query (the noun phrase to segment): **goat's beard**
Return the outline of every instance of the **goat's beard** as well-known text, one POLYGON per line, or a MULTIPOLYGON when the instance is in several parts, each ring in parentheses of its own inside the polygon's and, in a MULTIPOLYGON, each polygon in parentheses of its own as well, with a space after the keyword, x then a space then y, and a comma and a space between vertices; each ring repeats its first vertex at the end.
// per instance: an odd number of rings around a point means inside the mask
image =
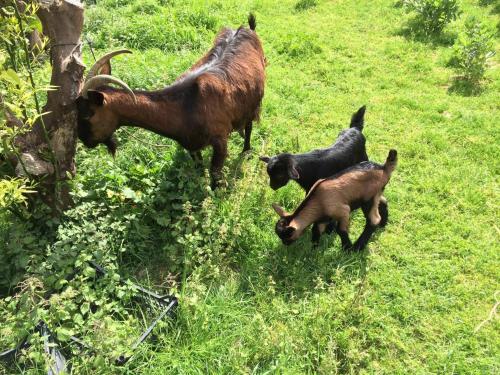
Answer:
POLYGON ((116 135, 113 135, 103 142, 106 146, 108 150, 108 151, 113 157, 114 159, 116 151, 117 147, 117 140, 115 136, 116 135))

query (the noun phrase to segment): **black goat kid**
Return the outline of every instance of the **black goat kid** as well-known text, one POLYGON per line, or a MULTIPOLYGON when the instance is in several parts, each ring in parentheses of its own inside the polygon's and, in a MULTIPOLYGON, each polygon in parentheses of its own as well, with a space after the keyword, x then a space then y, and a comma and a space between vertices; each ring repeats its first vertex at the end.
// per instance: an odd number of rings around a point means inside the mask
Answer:
POLYGON ((368 159, 365 146, 366 139, 362 133, 364 123, 365 105, 352 115, 350 128, 341 131, 334 144, 327 148, 314 150, 303 154, 296 154, 282 153, 272 157, 264 156, 259 158, 267 164, 267 172, 270 178, 270 185, 272 189, 276 190, 286 185, 290 179, 295 180, 307 193, 318 179, 331 176, 345 169, 368 159))

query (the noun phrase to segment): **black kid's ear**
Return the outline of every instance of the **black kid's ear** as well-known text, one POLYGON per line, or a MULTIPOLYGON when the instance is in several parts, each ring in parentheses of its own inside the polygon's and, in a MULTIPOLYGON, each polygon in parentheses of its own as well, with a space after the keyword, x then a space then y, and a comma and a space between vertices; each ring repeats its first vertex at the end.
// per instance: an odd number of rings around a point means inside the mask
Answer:
POLYGON ((289 226, 285 228, 284 233, 287 237, 289 237, 294 233, 295 229, 294 227, 290 226, 289 226))
POLYGON ((272 206, 276 213, 282 218, 286 216, 287 216, 287 214, 285 210, 276 203, 273 203, 272 206))
POLYGON ((270 157, 266 156, 260 156, 259 159, 264 162, 267 163, 270 161, 270 157))
POLYGON ((298 180, 300 177, 300 176, 294 165, 290 165, 288 169, 288 173, 290 178, 294 180, 298 180))
POLYGON ((104 102, 104 94, 98 91, 94 90, 90 90, 87 92, 87 96, 90 103, 95 105, 98 106, 102 106, 104 102))

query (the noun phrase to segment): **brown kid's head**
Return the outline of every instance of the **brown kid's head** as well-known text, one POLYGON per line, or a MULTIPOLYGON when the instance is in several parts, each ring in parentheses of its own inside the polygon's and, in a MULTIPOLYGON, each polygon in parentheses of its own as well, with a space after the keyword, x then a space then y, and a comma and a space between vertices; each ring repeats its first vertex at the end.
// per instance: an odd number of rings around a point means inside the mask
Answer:
POLYGON ((277 204, 273 202, 272 206, 275 211, 280 217, 275 226, 275 231, 278 236, 282 241, 283 245, 289 245, 293 243, 298 237, 296 228, 289 225, 293 217, 277 204))

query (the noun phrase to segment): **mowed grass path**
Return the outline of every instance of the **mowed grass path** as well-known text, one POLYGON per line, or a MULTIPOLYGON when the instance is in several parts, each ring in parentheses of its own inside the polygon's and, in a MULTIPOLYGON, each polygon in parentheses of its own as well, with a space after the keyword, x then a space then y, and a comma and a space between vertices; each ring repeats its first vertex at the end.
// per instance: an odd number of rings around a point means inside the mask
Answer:
MULTIPOLYGON (((220 214, 237 216, 242 223, 236 244, 226 252, 229 260, 213 278, 188 277, 180 292, 180 306, 175 323, 161 334, 155 350, 145 350, 129 367, 134 373, 157 374, 285 373, 490 374, 498 373, 499 349, 498 319, 486 324, 475 334, 474 329, 487 317, 495 302, 494 294, 499 288, 499 229, 498 190, 500 130, 498 56, 487 74, 488 82, 480 96, 463 96, 450 89, 454 72, 446 66, 451 53, 450 44, 415 41, 403 32, 409 17, 392 1, 318 1, 318 5, 304 11, 295 11, 295 1, 221 1, 211 13, 219 25, 238 26, 252 9, 257 15, 257 28, 268 59, 267 84, 261 123, 256 125, 252 139, 253 155, 240 160, 241 141, 236 134, 232 137, 228 172, 229 187, 214 196, 220 214), (257 155, 287 151, 301 152, 331 144, 340 130, 348 126, 351 114, 363 104, 367 105, 365 132, 370 159, 382 163, 391 147, 399 151, 400 162, 386 191, 391 216, 387 228, 371 241, 367 250, 360 254, 344 253, 337 237, 323 238, 320 248, 311 250, 309 235, 291 247, 283 247, 273 232, 276 216, 270 206, 274 200, 292 211, 304 197, 302 191, 292 184, 276 192, 270 190, 264 167, 257 155)), ((172 79, 190 65, 213 40, 214 32, 203 34, 199 49, 167 53, 147 49, 116 61, 114 73, 135 87, 156 87, 172 79)), ((155 285, 168 270, 168 264, 161 264, 162 255, 151 249, 151 260, 143 259, 140 267, 147 269, 155 285)), ((127 165, 129 156, 149 152, 148 146, 131 140, 118 150, 117 165, 127 165)), ((462 1, 462 10, 493 22, 495 15, 475 1, 462 1)), ((104 150, 89 152, 80 163, 81 172, 90 171, 93 163, 104 156, 104 150)), ((363 228, 359 213, 352 222, 352 238, 363 228)), ((206 6, 205 2, 175 4, 186 9, 206 6)), ((446 29, 451 36, 462 24, 462 19, 446 29)), ((144 138, 161 143, 162 139, 141 132, 144 138)))

